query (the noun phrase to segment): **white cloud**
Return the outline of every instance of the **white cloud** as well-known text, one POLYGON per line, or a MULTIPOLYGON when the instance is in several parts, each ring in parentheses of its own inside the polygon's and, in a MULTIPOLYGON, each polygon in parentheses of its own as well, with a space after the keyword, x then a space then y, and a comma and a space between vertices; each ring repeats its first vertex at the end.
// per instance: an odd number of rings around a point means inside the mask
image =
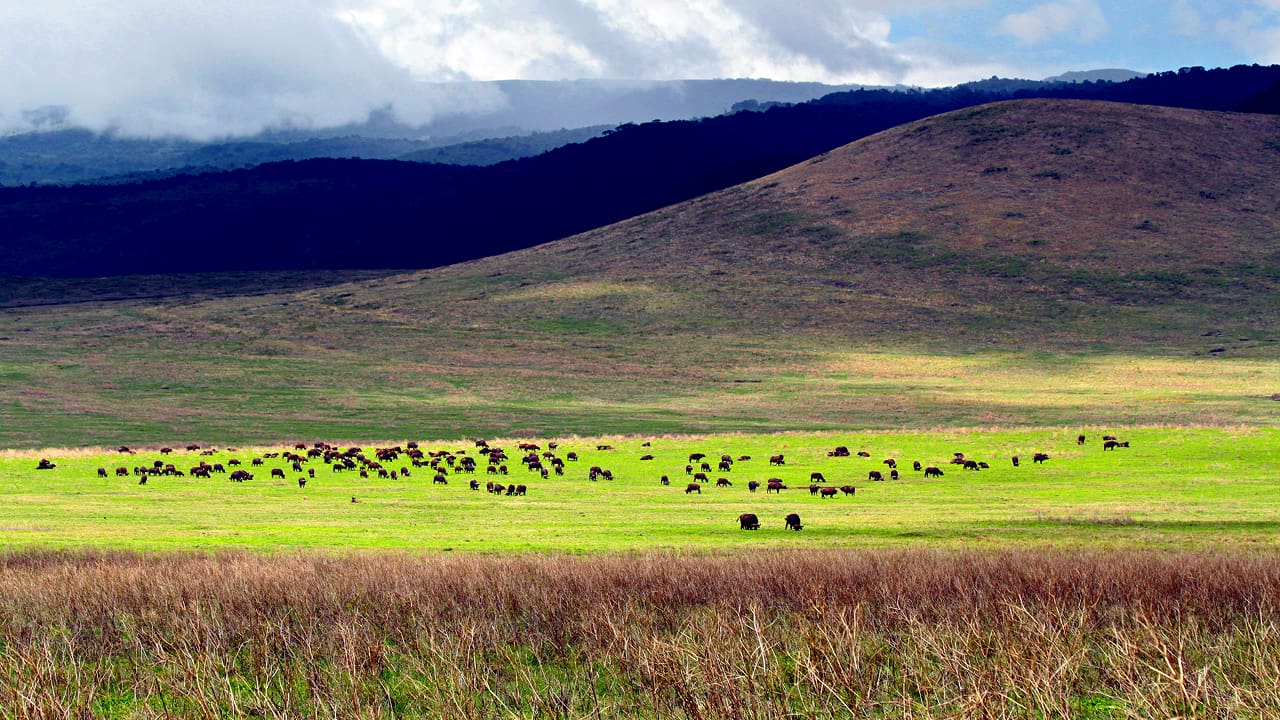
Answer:
POLYGON ((1205 31, 1203 19, 1197 9, 1186 0, 1176 0, 1171 7, 1169 13, 1170 24, 1176 34, 1184 37, 1195 38, 1201 38, 1205 31))
POLYGON ((1108 29, 1108 23, 1099 6, 1092 0, 1065 0, 1040 5, 1027 11, 1006 16, 1000 23, 1000 29, 1024 45, 1037 45, 1059 37, 1071 37, 1084 42, 1092 42, 1104 36, 1108 29))
POLYGON ((1214 32, 1219 38, 1234 45, 1251 57, 1253 61, 1265 64, 1280 63, 1280 0, 1266 0, 1255 3, 1255 7, 1242 9, 1234 15, 1218 19, 1214 26, 1214 32))

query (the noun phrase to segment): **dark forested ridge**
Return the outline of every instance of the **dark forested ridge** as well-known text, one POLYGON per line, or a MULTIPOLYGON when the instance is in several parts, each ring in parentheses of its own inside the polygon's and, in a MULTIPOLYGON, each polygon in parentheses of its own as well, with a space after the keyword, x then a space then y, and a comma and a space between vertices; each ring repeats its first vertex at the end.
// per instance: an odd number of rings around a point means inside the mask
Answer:
POLYGON ((269 164, 250 169, 176 177, 126 185, 0 189, 0 267, 12 275, 74 276, 243 270, 433 267, 518 249, 588 230, 770 173, 881 130, 938 113, 1002 99, 1036 97, 1093 99, 1205 109, 1275 112, 1280 67, 1240 66, 1221 70, 1185 69, 1120 83, 1040 84, 1033 87, 994 79, 941 90, 915 91, 862 90, 831 95, 811 103, 699 120, 623 126, 601 138, 534 157, 481 168, 388 161, 323 159, 269 164))

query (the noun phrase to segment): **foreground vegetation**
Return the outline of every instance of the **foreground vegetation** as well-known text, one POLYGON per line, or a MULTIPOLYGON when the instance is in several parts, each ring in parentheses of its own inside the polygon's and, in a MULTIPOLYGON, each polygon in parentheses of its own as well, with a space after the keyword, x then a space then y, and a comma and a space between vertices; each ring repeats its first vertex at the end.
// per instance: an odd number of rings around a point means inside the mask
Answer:
POLYGON ((1280 713, 1280 560, 1250 555, 1016 552, 771 552, 723 556, 499 557, 174 555, 25 552, 0 556, 0 717, 181 717, 714 718, 974 718, 1273 717, 1280 713))

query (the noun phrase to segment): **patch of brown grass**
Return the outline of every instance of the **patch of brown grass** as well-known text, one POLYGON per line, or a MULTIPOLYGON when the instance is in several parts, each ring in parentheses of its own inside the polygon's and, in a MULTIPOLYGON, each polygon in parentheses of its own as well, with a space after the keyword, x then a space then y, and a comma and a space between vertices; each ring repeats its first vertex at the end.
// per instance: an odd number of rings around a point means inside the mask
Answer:
POLYGON ((177 555, 24 552, 0 556, 0 702, 9 717, 81 716, 136 717, 650 717, 654 718, 833 717, 948 717, 1273 716, 1280 711, 1280 624, 1280 559, 1270 556, 1012 553, 907 552, 802 552, 720 556, 500 557, 177 555))

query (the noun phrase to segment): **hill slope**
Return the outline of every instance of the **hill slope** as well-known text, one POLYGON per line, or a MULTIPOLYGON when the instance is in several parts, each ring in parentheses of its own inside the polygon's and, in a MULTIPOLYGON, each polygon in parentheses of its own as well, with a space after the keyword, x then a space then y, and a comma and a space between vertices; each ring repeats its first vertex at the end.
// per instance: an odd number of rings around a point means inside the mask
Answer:
MULTIPOLYGON (((938 116, 878 134, 759 180, 557 242, 455 266, 301 290, 248 276, 192 277, 192 293, 164 299, 10 308, 0 314, 2 445, 204 439, 226 442, 304 437, 362 438, 903 427, 1128 423, 1274 423, 1280 364, 1280 187, 1273 176, 1280 154, 1280 118, 1060 100, 1007 102, 938 116), (253 294, 204 292, 221 283, 253 289, 253 294)), ((138 295, 153 281, 131 280, 138 295)))

